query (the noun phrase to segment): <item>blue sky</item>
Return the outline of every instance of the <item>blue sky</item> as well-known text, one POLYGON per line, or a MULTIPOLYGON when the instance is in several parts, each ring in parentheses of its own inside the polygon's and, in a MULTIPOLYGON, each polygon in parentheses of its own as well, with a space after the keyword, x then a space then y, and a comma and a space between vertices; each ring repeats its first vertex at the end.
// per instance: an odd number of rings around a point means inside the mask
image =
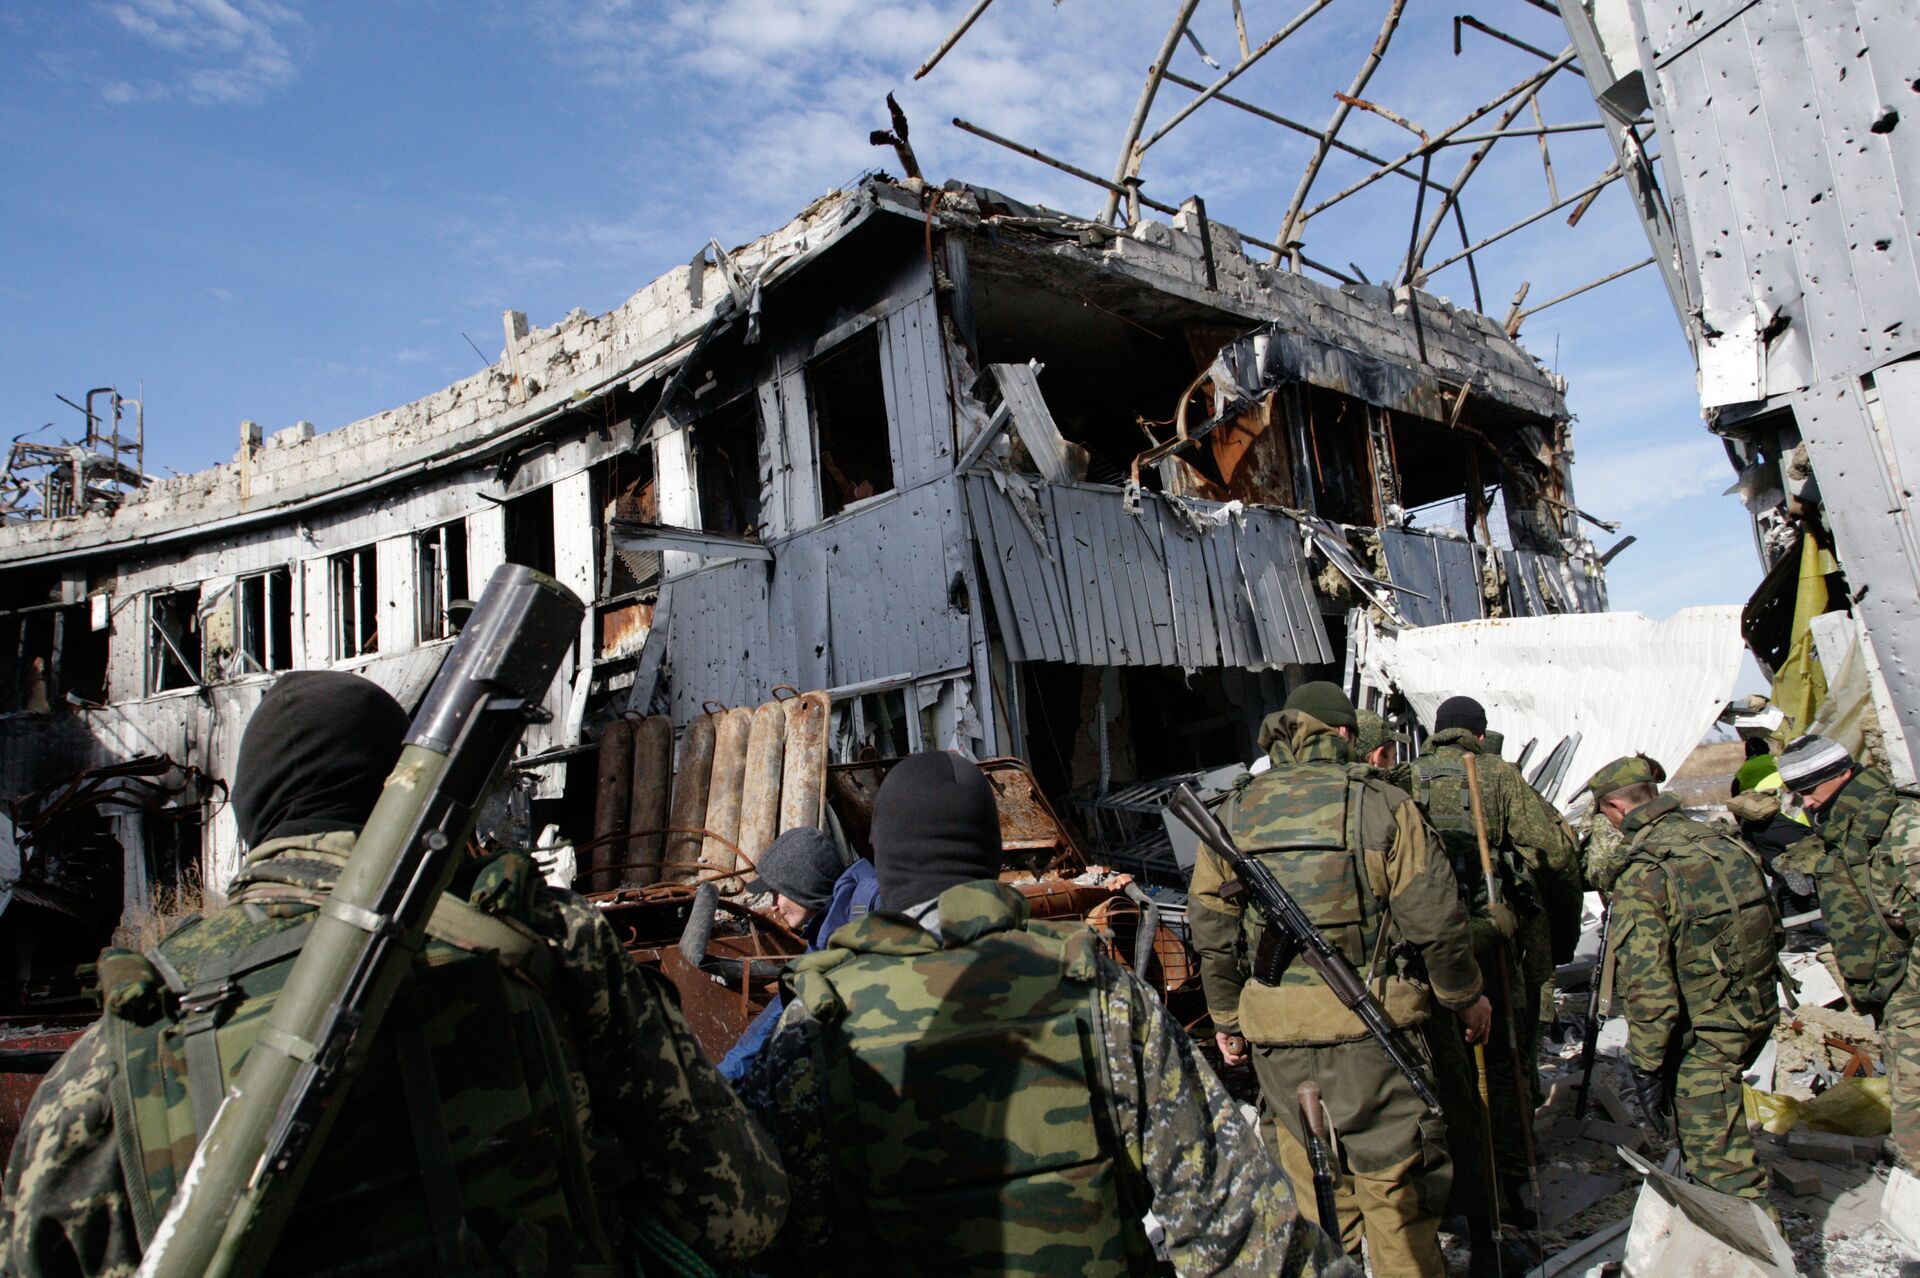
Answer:
MULTIPOLYGON (((1127 115, 1175 6, 1160 0, 999 0, 930 78, 909 79, 967 3, 836 0, 402 0, 317 4, 286 0, 18 0, 0 12, 0 400, 8 436, 79 419, 53 397, 108 383, 147 396, 151 470, 192 470, 231 456, 243 418, 272 431, 306 418, 324 431, 447 385, 499 353, 503 308, 551 325, 573 307, 603 312, 713 238, 731 245, 773 228, 815 196, 893 158, 865 141, 898 90, 924 168, 1076 211, 1098 212, 1101 192, 946 126, 958 114, 1104 174, 1111 170, 1127 115)), ((1700 427, 1691 362, 1656 273, 1648 269, 1528 320, 1521 340, 1571 381, 1580 504, 1640 537, 1612 566, 1613 605, 1662 616, 1689 604, 1743 602, 1759 572, 1721 447, 1700 427)), ((1306 139, 1212 103, 1148 154, 1145 191, 1172 204, 1198 190, 1215 218, 1271 239, 1309 150, 1306 139)), ((1434 132, 1541 64, 1530 55, 1467 31, 1463 56, 1452 56, 1451 9, 1414 3, 1366 94, 1434 132)), ((1648 253, 1617 183, 1572 230, 1558 214, 1480 255, 1486 309, 1499 316, 1523 280, 1535 303, 1648 253)), ((1339 0, 1230 91, 1308 122, 1323 122, 1378 27, 1384 3, 1339 0)), ((1308 254, 1383 279, 1405 253, 1414 183, 1390 178, 1308 224, 1308 254)), ((1547 202, 1538 145, 1503 141, 1466 191, 1472 233, 1486 234, 1547 202)), ((1562 194, 1591 182, 1611 161, 1598 133, 1554 137, 1551 157, 1562 194)), ((1567 42, 1554 19, 1520 0, 1494 0, 1477 15, 1551 51, 1567 42)), ((1203 0, 1194 27, 1209 53, 1230 65, 1238 53, 1228 0, 1203 0)), ((1356 112, 1341 136, 1387 156, 1404 153, 1412 137, 1387 120, 1356 112)), ((1565 74, 1540 99, 1549 122, 1593 119, 1582 85, 1565 74)), ((1302 1, 1244 0, 1254 42, 1287 22, 1302 1)), ((1316 201, 1365 169, 1336 155, 1315 184, 1316 201)), ((1437 274, 1433 291, 1470 302, 1464 266, 1437 274)), ((1173 67, 1194 80, 1214 74, 1184 45, 1173 67)), ((1169 86, 1154 109, 1157 124, 1189 93, 1169 86)), ((1449 230, 1429 261, 1458 248, 1449 230)), ((1433 170, 1450 177, 1459 148, 1433 170)))

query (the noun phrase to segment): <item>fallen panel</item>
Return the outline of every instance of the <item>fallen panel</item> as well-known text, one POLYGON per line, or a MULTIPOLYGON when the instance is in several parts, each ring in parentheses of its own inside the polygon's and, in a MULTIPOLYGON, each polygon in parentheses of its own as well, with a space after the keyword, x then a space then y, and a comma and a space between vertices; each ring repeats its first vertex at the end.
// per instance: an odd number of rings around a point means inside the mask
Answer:
POLYGON ((1513 739, 1557 740, 1577 734, 1570 761, 1545 796, 1567 809, 1594 770, 1619 755, 1645 750, 1673 772, 1708 730, 1731 695, 1743 651, 1736 606, 1686 609, 1659 623, 1636 613, 1601 613, 1490 620, 1390 631, 1372 626, 1362 645, 1364 683, 1403 691, 1422 722, 1430 725, 1440 702, 1452 695, 1472 695, 1486 707, 1490 726, 1513 739))

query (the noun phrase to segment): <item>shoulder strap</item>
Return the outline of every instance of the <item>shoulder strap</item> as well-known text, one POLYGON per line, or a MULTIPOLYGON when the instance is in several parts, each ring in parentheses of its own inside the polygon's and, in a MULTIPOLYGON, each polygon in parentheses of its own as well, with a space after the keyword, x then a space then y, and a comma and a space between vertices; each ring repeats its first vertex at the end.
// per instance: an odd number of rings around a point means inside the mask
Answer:
POLYGON ((114 1067, 109 1085, 109 1092, 115 1145, 129 1209, 143 1254, 150 1245, 158 1222, 143 1154, 131 1090, 127 1039, 132 1027, 120 1017, 108 1014, 102 1021, 114 1067))

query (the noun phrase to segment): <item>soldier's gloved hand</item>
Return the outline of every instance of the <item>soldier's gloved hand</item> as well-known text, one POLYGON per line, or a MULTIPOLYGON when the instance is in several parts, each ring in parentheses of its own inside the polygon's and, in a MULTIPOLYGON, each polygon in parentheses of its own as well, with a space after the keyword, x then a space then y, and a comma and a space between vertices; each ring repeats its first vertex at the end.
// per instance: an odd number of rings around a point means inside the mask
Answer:
POLYGON ((1662 1072, 1645 1070, 1635 1067, 1632 1072, 1635 1093, 1643 1114, 1652 1130, 1663 1140, 1670 1140, 1673 1134, 1672 1113, 1672 1101, 1662 1072))
POLYGON ((1518 920, 1510 907, 1503 902, 1488 902, 1488 912, 1501 936, 1510 941, 1518 932, 1518 920))

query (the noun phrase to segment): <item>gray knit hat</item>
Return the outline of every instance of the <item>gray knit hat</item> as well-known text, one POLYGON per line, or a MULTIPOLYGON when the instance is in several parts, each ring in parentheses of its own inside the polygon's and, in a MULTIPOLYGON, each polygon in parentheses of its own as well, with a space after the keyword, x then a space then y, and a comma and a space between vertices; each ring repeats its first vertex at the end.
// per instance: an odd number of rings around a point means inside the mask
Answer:
POLYGON ((1857 768, 1857 762, 1845 748, 1833 741, 1817 735, 1805 735, 1792 742, 1778 760, 1778 769, 1783 783, 1797 794, 1809 793, 1825 782, 1857 768))
POLYGON ((838 846, 827 832, 811 827, 800 827, 783 832, 760 856, 757 868, 759 876, 745 884, 749 893, 775 892, 810 909, 817 910, 829 904, 835 882, 846 867, 838 846))

